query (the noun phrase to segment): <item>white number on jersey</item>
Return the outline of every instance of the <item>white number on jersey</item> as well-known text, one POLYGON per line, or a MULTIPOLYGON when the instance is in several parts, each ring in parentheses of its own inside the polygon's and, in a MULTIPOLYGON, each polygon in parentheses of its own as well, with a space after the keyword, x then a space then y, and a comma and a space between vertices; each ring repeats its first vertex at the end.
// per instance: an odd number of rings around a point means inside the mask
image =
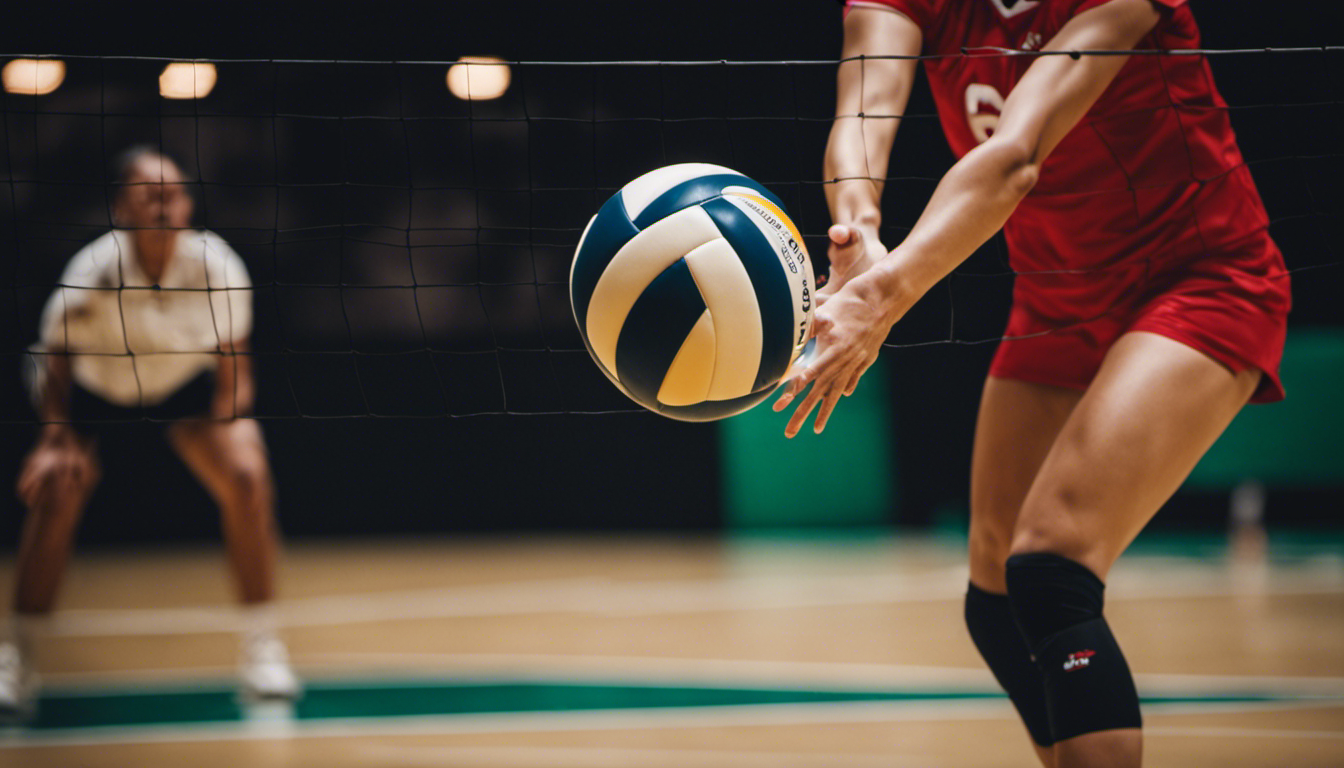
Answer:
POLYGON ((982 143, 992 135, 997 126, 1004 104, 1004 98, 993 85, 973 83, 968 85, 965 94, 965 102, 968 125, 977 141, 982 143))

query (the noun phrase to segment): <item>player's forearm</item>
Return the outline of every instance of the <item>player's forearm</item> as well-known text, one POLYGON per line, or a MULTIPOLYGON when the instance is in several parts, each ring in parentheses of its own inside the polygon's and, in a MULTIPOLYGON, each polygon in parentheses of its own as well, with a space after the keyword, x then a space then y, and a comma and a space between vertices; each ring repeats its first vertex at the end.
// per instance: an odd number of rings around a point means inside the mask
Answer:
POLYGON ((45 373, 39 404, 39 422, 43 425, 39 440, 49 442, 58 442, 72 436, 70 401, 73 380, 69 355, 63 350, 53 350, 44 357, 45 373))
POLYGON ((56 422, 68 422, 70 418, 70 399, 72 383, 72 375, 70 357, 64 350, 53 350, 44 356, 45 378, 42 389, 39 410, 40 421, 49 424, 56 422))
POLYGON ((879 225, 880 221, 880 202, 894 140, 907 103, 914 78, 915 60, 891 57, 918 55, 922 41, 918 28, 906 17, 886 10, 858 9, 846 17, 842 61, 837 70, 836 116, 830 133, 824 159, 824 188, 833 222, 879 225))
POLYGON ((212 415, 216 418, 228 419, 249 416, 252 411, 254 394, 251 386, 247 382, 232 381, 233 373, 221 371, 221 377, 217 386, 212 405, 212 415))
MULTIPOLYGON (((841 223, 867 224, 877 228, 881 221, 880 202, 886 167, 886 156, 869 158, 857 118, 837 118, 828 143, 824 165, 825 193, 833 222, 841 223), (881 176, 872 176, 874 163, 881 176)), ((890 152, 891 143, 885 145, 885 152, 890 152)))
MULTIPOLYGON (((968 153, 946 174, 907 239, 867 275, 884 302, 900 314, 963 261, 1000 228, 1035 183, 1042 162, 1091 107, 1125 64, 1125 56, 1049 56, 1036 60, 1009 94, 993 137, 968 153)), ((1114 0, 1073 17, 1044 48, 1048 50, 1131 50, 1154 26, 1160 18, 1155 5, 1147 0, 1114 0)))
POLYGON ((215 418, 228 419, 250 416, 253 410, 254 390, 249 380, 238 377, 233 367, 226 368, 221 366, 218 376, 212 407, 212 414, 215 418))
POLYGON ((894 310, 897 318, 1001 228, 1013 211, 1034 185, 1038 174, 1038 166, 1024 149, 1010 142, 991 139, 964 156, 944 177, 906 240, 872 270, 867 278, 884 303, 894 310))
MULTIPOLYGON (((902 81, 902 73, 893 70, 884 78, 862 85, 862 91, 879 90, 880 93, 853 94, 841 99, 828 141, 823 164, 826 197, 833 221, 840 223, 869 223, 875 226, 880 223, 880 202, 885 183, 892 148, 910 85, 902 81)), ((857 91, 860 85, 849 86, 857 91)))
POLYGON ((246 354, 246 345, 240 345, 235 348, 226 349, 220 359, 220 363, 216 373, 216 386, 213 400, 212 415, 218 418, 234 418, 251 415, 255 397, 255 390, 250 358, 246 354))

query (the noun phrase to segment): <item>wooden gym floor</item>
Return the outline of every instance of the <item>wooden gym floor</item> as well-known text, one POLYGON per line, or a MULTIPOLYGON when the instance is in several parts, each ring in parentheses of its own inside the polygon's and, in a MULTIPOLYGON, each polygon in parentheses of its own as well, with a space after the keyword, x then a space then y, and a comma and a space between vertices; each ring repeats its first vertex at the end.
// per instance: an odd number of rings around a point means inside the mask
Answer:
MULTIPOLYGON (((215 549, 78 554, 39 662, 46 685, 39 719, 27 727, 0 729, 0 766, 241 766, 696 767, 1034 766, 1027 739, 972 648, 960 621, 965 574, 960 540, 876 535, 839 539, 494 539, 302 544, 290 547, 283 570, 281 618, 308 695, 293 709, 240 705, 233 694, 234 625, 221 553, 215 549)), ((1143 539, 1112 574, 1107 610, 1145 696, 1148 766, 1344 766, 1344 543, 1272 538, 1267 554, 1252 535, 1230 547, 1220 539, 1143 539)), ((0 587, 8 593, 13 561, 6 561, 0 587)))

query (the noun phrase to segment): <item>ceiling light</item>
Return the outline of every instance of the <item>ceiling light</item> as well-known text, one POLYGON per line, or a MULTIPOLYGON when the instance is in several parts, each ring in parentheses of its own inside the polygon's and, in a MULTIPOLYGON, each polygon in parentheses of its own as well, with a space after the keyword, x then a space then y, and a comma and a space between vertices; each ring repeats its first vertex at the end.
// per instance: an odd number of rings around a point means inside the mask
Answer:
POLYGON ((495 57, 463 56, 458 62, 450 67, 447 74, 447 87, 453 95, 463 100, 486 100, 498 98, 507 91, 511 78, 510 68, 503 60, 495 57))
POLYGON ((1 75, 5 91, 12 94, 29 95, 35 96, 49 94, 62 84, 65 74, 65 65, 63 61, 52 59, 13 59, 5 65, 1 75))
POLYGON ((171 99, 184 99, 203 98, 211 92, 216 83, 217 73, 214 64, 206 62, 173 62, 166 66, 159 78, 160 93, 163 97, 171 99))

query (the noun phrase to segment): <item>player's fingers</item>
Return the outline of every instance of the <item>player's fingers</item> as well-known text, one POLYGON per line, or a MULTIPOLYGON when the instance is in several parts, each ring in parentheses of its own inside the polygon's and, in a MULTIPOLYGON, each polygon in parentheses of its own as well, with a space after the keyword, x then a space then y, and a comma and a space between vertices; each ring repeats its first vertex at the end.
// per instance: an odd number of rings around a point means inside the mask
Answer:
POLYGON ((800 392, 806 387, 806 381, 802 375, 807 372, 805 371, 787 382, 783 389, 783 392, 773 405, 772 409, 776 412, 783 410, 796 396, 800 392))
POLYGON ((819 401, 815 388, 796 408, 785 429, 785 436, 790 439, 796 436, 819 401))
POLYGON ((780 396, 773 405, 772 409, 777 412, 783 410, 800 393, 805 390, 810 379, 815 373, 812 368, 805 368, 798 371, 785 382, 780 396))
POLYGON ((834 224, 828 230, 828 235, 832 243, 837 246, 842 246, 848 244, 851 239, 858 231, 843 224, 834 224))
MULTIPOLYGON (((832 356, 826 354, 826 349, 818 339, 816 352, 807 367, 796 368, 803 364, 801 359, 794 361, 795 370, 790 371, 791 375, 780 398, 774 405, 774 411, 780 411, 815 378, 832 356)), ((833 322, 824 315, 817 314, 814 318, 807 337, 811 339, 820 335, 833 326, 833 322)))
MULTIPOLYGON (((815 306, 819 310, 829 299, 833 292, 823 288, 819 288, 813 295, 815 306)), ((815 323, 813 327, 809 332, 809 335, 812 336, 816 334, 815 323)))
POLYGON ((821 434, 825 428, 832 412, 846 391, 841 385, 853 379, 853 373, 844 373, 839 376, 835 377, 822 398, 814 425, 814 433, 821 434))
MULTIPOLYGON (((817 312, 809 329, 809 338, 818 337, 825 333, 833 328, 834 323, 827 314, 817 312)), ((816 370, 818 360, 821 359, 823 350, 818 349, 817 354, 810 367, 816 370)), ((817 344, 821 345, 821 339, 817 339, 817 344)), ((820 310, 820 305, 816 308, 820 310)))
POLYGON ((812 384, 811 389, 803 400, 796 408, 785 430, 786 437, 794 437, 806 421, 811 412, 825 397, 838 398, 841 392, 837 382, 843 382, 847 366, 843 365, 838 352, 833 348, 821 354, 810 370, 814 372, 811 377, 812 384))
POLYGON ((865 371, 861 369, 855 371, 852 375, 847 385, 844 390, 844 395, 849 396, 853 394, 860 379, 864 372, 865 371))
POLYGON ((812 387, 808 394, 796 408, 787 425, 785 431, 786 437, 791 438, 798 433, 811 413, 820 401, 827 387, 826 382, 818 381, 812 387))
MULTIPOLYGON (((827 372, 835 368, 836 361, 841 357, 842 351, 839 346, 828 342, 823 338, 819 338, 814 358, 807 367, 798 372, 791 380, 784 394, 775 404, 774 411, 782 410, 790 404, 798 394, 804 390, 809 383, 833 379, 834 375, 827 372)), ((824 315, 818 315, 814 322, 815 335, 822 337, 835 323, 824 315)), ((818 394, 818 386, 813 386, 813 394, 818 394)), ((794 419, 798 419, 796 411, 794 419)))
POLYGON ((811 381, 815 379, 821 369, 817 364, 818 360, 813 360, 811 365, 792 371, 792 375, 785 382, 782 393, 772 407, 775 412, 783 410, 799 394, 803 392, 811 381))
POLYGON ((846 395, 852 395, 859 381, 866 373, 876 360, 875 356, 860 363, 853 374, 846 389, 846 395))
MULTIPOLYGON (((838 264, 844 268, 862 252, 863 245, 862 236, 857 228, 847 228, 844 240, 837 240, 833 239, 828 251, 833 268, 838 264)), ((842 225, 836 225, 833 230, 842 225)))
POLYGON ((837 386, 832 386, 821 400, 813 428, 814 434, 821 434, 824 430, 831 413, 841 396, 842 390, 837 386))

